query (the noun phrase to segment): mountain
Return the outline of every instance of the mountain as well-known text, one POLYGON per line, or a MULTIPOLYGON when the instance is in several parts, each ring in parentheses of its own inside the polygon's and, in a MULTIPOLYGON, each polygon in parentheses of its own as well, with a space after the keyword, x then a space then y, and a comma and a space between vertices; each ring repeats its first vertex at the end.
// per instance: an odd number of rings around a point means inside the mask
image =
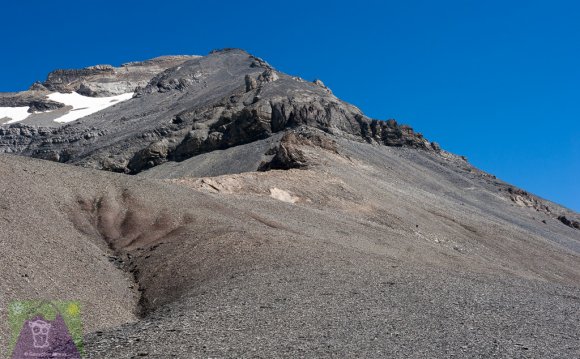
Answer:
MULTIPOLYGON (((544 357, 577 358, 580 354, 580 216, 575 212, 510 185, 470 165, 464 157, 449 153, 404 124, 368 118, 357 108, 338 99, 320 80, 311 82, 276 71, 270 64, 239 49, 224 49, 199 57, 167 57, 119 67, 104 66, 52 72, 46 81, 22 93, 0 95, 5 124, 0 129, 2 196, 0 200, 0 237, 3 249, 0 306, 14 299, 36 297, 80 300, 84 306, 87 358, 296 357, 544 357), (29 115, 12 115, 25 109, 29 115)), ((1 328, 0 338, 7 338, 6 328, 1 328)))

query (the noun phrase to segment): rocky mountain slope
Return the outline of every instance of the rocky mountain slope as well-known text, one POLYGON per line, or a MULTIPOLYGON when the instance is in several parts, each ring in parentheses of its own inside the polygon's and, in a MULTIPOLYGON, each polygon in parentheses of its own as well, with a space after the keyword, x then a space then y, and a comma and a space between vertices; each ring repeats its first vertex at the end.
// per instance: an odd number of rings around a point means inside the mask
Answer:
MULTIPOLYGON (((577 358, 580 354, 580 233, 577 213, 523 191, 471 166, 464 158, 446 152, 405 125, 368 118, 355 107, 339 100, 320 81, 310 82, 275 71, 269 64, 240 50, 230 49, 184 60, 152 76, 146 85, 127 88, 134 96, 74 122, 13 123, 0 127, 1 163, 0 240, 4 253, 0 260, 0 307, 20 298, 71 298, 83 302, 87 358, 300 357, 440 357, 577 358)), ((50 91, 80 91, 79 81, 62 78, 55 84, 70 84, 50 91)), ((86 94, 92 96, 120 95, 114 92, 86 94)), ((0 327, 0 338, 7 338, 7 328, 0 327)))
MULTIPOLYGON (((179 161, 205 152, 232 147, 268 137, 285 129, 303 125, 318 128, 342 137, 368 142, 397 146, 404 145, 438 150, 438 146, 427 141, 407 126, 400 126, 394 121, 378 121, 367 118, 355 107, 339 100, 319 81, 313 83, 277 72, 267 63, 240 50, 231 49, 214 52, 208 56, 191 59, 158 74, 143 88, 136 88, 133 98, 65 126, 37 127, 13 124, 0 130, 0 151, 21 154, 118 172, 135 173, 167 161, 179 161)), ((49 88, 60 89, 58 85, 51 85, 52 75, 46 83, 49 88)))

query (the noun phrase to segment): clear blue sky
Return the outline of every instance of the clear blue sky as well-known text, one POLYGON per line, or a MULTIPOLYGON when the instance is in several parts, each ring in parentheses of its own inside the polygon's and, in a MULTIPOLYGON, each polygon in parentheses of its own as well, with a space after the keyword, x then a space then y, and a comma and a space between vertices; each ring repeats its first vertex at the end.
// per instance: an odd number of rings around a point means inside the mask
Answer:
POLYGON ((281 2, 254 0, 250 1, 55 1, 5 1, 1 7, 3 36, 0 57, 0 91, 22 90, 54 69, 80 67, 101 63, 119 64, 166 54, 205 54, 214 48, 239 47, 265 59, 279 70, 309 79, 320 78, 341 98, 358 106, 369 116, 382 119, 394 118, 413 127, 448 150, 468 157, 473 164, 507 181, 580 212, 580 3, 576 1, 493 0, 421 1, 303 1, 281 2))

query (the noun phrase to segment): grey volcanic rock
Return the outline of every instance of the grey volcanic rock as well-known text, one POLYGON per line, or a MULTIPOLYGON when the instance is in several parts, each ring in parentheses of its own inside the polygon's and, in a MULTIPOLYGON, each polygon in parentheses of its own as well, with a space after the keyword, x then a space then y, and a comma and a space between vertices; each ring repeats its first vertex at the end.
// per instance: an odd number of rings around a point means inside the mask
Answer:
POLYGON ((579 229, 580 229, 580 222, 578 221, 568 219, 566 216, 562 215, 558 217, 558 221, 559 220, 564 224, 572 228, 579 229))
POLYGON ((0 142, 0 152, 12 153, 25 152, 33 144, 40 142, 41 146, 37 147, 30 153, 32 157, 42 158, 46 158, 45 154, 52 154, 48 156, 56 161, 62 162, 68 160, 69 152, 66 148, 58 151, 51 150, 51 146, 60 146, 65 147, 73 144, 79 141, 86 141, 104 135, 105 131, 94 128, 65 125, 57 129, 50 127, 39 127, 18 123, 8 126, 0 126, 0 135, 2 140, 0 142))
POLYGON ((28 91, 17 93, 0 93, 0 107, 23 107, 30 106, 28 113, 49 111, 64 107, 64 104, 49 99, 45 96, 49 93, 41 89, 41 91, 28 91))
POLYGON ((61 92, 72 92, 80 89, 74 87, 76 82, 80 88, 83 84, 81 80, 90 78, 99 77, 104 78, 109 77, 113 77, 115 73, 114 67, 110 65, 97 65, 82 69, 56 70, 48 74, 46 81, 42 85, 50 91, 61 92))
POLYGON ((83 69, 57 70, 50 73, 45 81, 41 84, 46 90, 65 93, 68 92, 77 92, 82 95, 95 97, 108 96, 112 96, 134 91, 138 87, 146 86, 151 79, 160 72, 196 57, 197 56, 164 56, 141 62, 133 62, 124 64, 117 68, 110 65, 99 65, 88 67, 83 69))
POLYGON ((169 150, 169 142, 165 139, 151 144, 148 147, 138 152, 131 160, 128 164, 128 168, 143 169, 150 168, 165 162, 167 158, 169 150))
POLYGON ((275 81, 279 79, 279 77, 273 69, 268 68, 263 72, 259 76, 255 77, 248 75, 245 76, 246 92, 260 88, 263 84, 275 81))
POLYGON ((317 79, 312 82, 318 86, 319 86, 324 89, 328 92, 331 93, 331 90, 321 81, 323 80, 317 79))
MULTIPOLYGON (((32 136, 20 140, 8 125, 9 138, 0 136, 0 150, 37 157, 58 159, 63 162, 116 171, 135 173, 167 161, 179 161, 218 149, 224 149, 266 138, 275 133, 302 126, 317 128, 342 137, 371 143, 421 148, 425 150, 439 150, 407 126, 401 126, 393 120, 387 122, 369 119, 355 107, 339 100, 319 84, 305 82, 278 72, 262 60, 235 48, 213 52, 208 56, 189 59, 156 75, 143 87, 138 88, 134 98, 65 126, 46 136, 32 136), (150 151, 150 146, 166 139, 164 151, 150 151), (97 136, 85 136, 86 127, 93 128, 97 136)), ((100 66, 69 73, 60 71, 50 75, 46 87, 63 91, 76 84, 82 84, 82 79, 109 74, 116 69, 100 66)))
POLYGON ((269 155, 273 155, 272 159, 268 162, 264 162, 259 166, 258 171, 265 171, 278 169, 281 170, 286 170, 294 168, 305 168, 314 164, 304 153, 301 148, 305 146, 317 147, 331 151, 338 154, 337 145, 335 141, 319 134, 308 131, 303 131, 297 132, 291 131, 284 134, 277 147, 271 149, 264 154, 269 155))

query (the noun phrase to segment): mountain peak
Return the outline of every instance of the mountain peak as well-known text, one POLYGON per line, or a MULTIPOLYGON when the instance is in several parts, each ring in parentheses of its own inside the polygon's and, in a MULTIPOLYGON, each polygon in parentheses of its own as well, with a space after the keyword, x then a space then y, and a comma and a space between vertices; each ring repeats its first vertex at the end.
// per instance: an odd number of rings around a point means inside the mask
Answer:
POLYGON ((99 65, 77 70, 58 70, 50 73, 46 81, 25 94, 5 98, 5 102, 31 96, 48 110, 34 113, 22 122, 32 127, 13 126, 3 130, 11 135, 2 139, 0 151, 25 154, 31 156, 122 172, 136 173, 168 161, 180 161, 203 153, 235 146, 266 138, 285 130, 304 126, 358 141, 393 146, 404 146, 433 151, 440 150, 409 127, 400 125, 395 121, 385 122, 368 118, 357 108, 335 97, 322 81, 309 82, 277 71, 263 60, 239 49, 213 50, 208 56, 169 56, 121 66, 99 65), (62 127, 47 120, 54 116, 76 119, 65 112, 82 110, 84 105, 99 111, 90 111, 83 117, 62 127), (108 106, 98 105, 93 101, 83 100, 78 95, 97 98, 101 96, 108 106), (60 96, 53 93, 74 93, 60 96), (162 143, 164 150, 158 151, 162 143))

